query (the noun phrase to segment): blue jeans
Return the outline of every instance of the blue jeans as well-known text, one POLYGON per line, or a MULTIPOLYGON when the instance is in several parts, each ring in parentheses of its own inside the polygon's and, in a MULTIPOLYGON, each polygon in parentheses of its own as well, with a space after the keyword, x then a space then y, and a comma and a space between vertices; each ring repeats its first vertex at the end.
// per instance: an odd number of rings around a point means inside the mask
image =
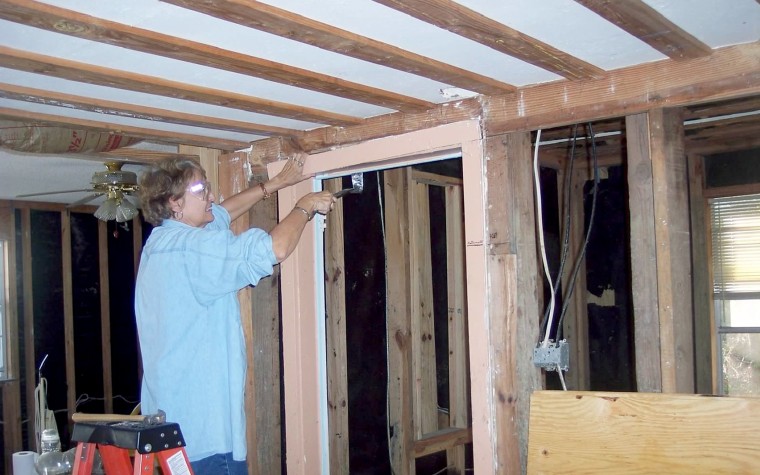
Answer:
POLYGON ((195 475, 248 475, 247 464, 245 461, 234 461, 231 452, 226 454, 216 454, 211 456, 191 463, 191 467, 195 475))

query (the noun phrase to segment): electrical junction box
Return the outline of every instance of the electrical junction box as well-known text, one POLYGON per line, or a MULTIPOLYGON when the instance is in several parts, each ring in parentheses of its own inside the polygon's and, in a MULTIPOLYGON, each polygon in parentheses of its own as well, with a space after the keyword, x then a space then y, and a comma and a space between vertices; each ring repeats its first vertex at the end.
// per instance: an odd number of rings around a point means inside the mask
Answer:
POLYGON ((569 347, 566 340, 561 340, 558 342, 551 342, 546 346, 541 346, 534 348, 533 361, 535 366, 549 370, 555 370, 559 369, 566 372, 569 368, 569 347))

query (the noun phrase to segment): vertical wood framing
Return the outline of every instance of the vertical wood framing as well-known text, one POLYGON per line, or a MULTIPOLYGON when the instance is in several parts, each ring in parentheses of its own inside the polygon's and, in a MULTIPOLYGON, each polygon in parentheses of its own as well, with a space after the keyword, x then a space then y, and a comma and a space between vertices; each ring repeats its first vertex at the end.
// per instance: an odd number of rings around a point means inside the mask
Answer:
POLYGON ((67 387, 67 421, 71 421, 71 417, 76 409, 76 379, 75 356, 74 329, 73 292, 71 229, 71 213, 67 210, 61 213, 62 270, 63 296, 65 364, 67 387))
POLYGON ((652 167, 650 156, 650 137, 648 115, 644 113, 626 116, 626 125, 630 227, 631 278, 634 321, 634 340, 636 352, 636 374, 637 390, 641 392, 662 392, 662 375, 660 365, 660 332, 658 315, 657 272, 655 233, 652 167))
POLYGON ((103 381, 104 407, 104 413, 113 413, 113 386, 111 341, 110 308, 110 282, 108 264, 108 223, 104 221, 98 220, 99 267, 100 299, 101 336, 103 381))
POLYGON ((716 346, 712 337, 713 319, 712 290, 710 268, 710 259, 707 242, 710 238, 707 225, 708 217, 707 203, 703 193, 704 187, 704 165, 702 156, 690 154, 687 158, 688 162, 690 212, 691 258, 693 272, 692 281, 694 320, 695 389, 697 393, 706 394, 714 393, 716 389, 713 384, 714 353, 716 346))
MULTIPOLYGON (((343 474, 349 473, 348 395, 347 368, 345 262, 344 249, 344 229, 343 200, 337 200, 330 215, 330 225, 325 228, 325 280, 327 371, 327 391, 330 467, 330 473, 343 474)), ((334 193, 341 189, 341 178, 324 181, 324 188, 334 193)))
POLYGON ((684 150, 683 123, 681 109, 656 109, 647 113, 626 117, 628 142, 632 248, 632 263, 636 351, 637 357, 637 381, 639 391, 681 392, 690 393, 694 391, 694 381, 691 267, 689 223, 687 165, 684 150), (660 380, 656 380, 657 372, 653 364, 658 364, 660 380), (653 325, 659 330, 655 341, 653 325), (652 348, 651 344, 659 342, 659 348, 652 348), (654 321, 647 321, 656 314, 654 321), (650 256, 656 256, 654 263, 650 256))
POLYGON ((412 352, 412 379, 414 383, 414 397, 413 410, 415 438, 419 439, 424 435, 438 430, 437 389, 435 350, 435 338, 430 237, 430 219, 428 189, 427 185, 414 182, 411 178, 411 170, 408 168, 410 186, 409 191, 409 205, 411 289, 411 330, 412 352))
POLYGON ((493 443, 495 448, 494 461, 496 473, 524 473, 527 463, 528 420, 530 393, 542 385, 539 371, 532 363, 532 350, 538 340, 538 325, 540 314, 538 295, 538 256, 535 245, 536 228, 532 184, 531 145, 529 133, 511 133, 487 139, 486 149, 488 190, 487 195, 488 274, 489 278, 488 307, 491 318, 491 336, 488 346, 493 364, 492 385, 496 432, 493 443))
MULTIPOLYGON (((286 445, 286 455, 287 473, 291 475, 326 473, 324 451, 328 442, 324 439, 324 427, 326 423, 320 409, 326 390, 323 385, 321 361, 325 356, 320 351, 318 320, 316 314, 317 291, 316 272, 316 226, 321 225, 321 218, 317 217, 305 227, 300 243, 290 257, 281 264, 282 310, 282 329, 283 363, 285 383, 286 445)), ((311 191, 313 183, 308 180, 278 192, 279 217, 283 217, 290 213, 298 198, 311 191)))
MULTIPOLYGON (((19 365, 20 355, 19 348, 20 344, 17 305, 18 299, 16 277, 10 273, 14 273, 17 267, 16 254, 15 211, 10 207, 0 207, 0 238, 6 240, 7 246, 7 267, 3 269, 8 277, 5 288, 0 289, 0 298, 5 298, 7 305, 5 309, 6 350, 7 362, 6 370, 9 380, 5 381, 0 385, 2 389, 3 451, 5 464, 3 473, 12 473, 12 454, 23 449, 22 432, 21 402, 19 365)), ((4 264, 0 255, 0 266, 4 264)))
MULTIPOLYGON (((563 326, 563 333, 570 346, 570 363, 566 378, 568 388, 582 390, 590 388, 590 362, 589 357, 586 267, 584 255, 575 281, 571 301, 568 305, 569 316, 564 319, 563 326)), ((568 212, 570 217, 568 251, 568 255, 561 281, 562 294, 567 295, 575 261, 580 254, 585 238, 584 187, 588 173, 586 170, 576 170, 572 172, 569 194, 569 203, 565 203, 565 195, 562 190, 569 171, 562 169, 557 173, 557 179, 559 190, 559 210, 565 210, 565 206, 569 206, 568 212)), ((565 227, 566 223, 564 216, 560 212, 560 236, 564 238, 566 231, 565 227)))
POLYGON ((388 370, 390 374, 388 391, 389 395, 388 421, 392 434, 390 444, 392 473, 400 475, 409 475, 415 472, 414 458, 412 452, 414 438, 413 411, 413 398, 411 322, 411 286, 409 219, 409 185, 408 176, 401 168, 383 172, 384 183, 387 267, 388 276, 386 293, 387 311, 388 370))
POLYGON ((33 290, 31 236, 31 211, 26 208, 21 211, 21 223, 23 270, 24 348, 26 388, 27 428, 27 447, 39 450, 38 444, 36 440, 34 418, 28 416, 32 413, 29 408, 35 408, 34 388, 37 379, 35 362, 34 311, 33 290))
MULTIPOLYGON (((142 223, 139 213, 132 219, 133 253, 133 274, 136 281, 138 273, 143 244, 143 232, 142 223)), ((137 346, 136 350, 138 357, 137 363, 138 381, 142 381, 143 369, 142 362, 141 349, 139 341, 139 336, 136 331, 135 337, 137 346)))
MULTIPOLYGON (((492 363, 482 351, 491 339, 486 304, 489 294, 486 289, 486 271, 484 245, 484 176, 480 129, 478 121, 468 121, 417 131, 395 137, 387 137, 321 153, 318 160, 308 159, 303 171, 308 174, 328 173, 342 169, 344 175, 352 167, 388 168, 413 161, 411 157, 438 152, 449 154, 453 150, 462 150, 464 184, 467 296, 468 315, 479 315, 479 320, 475 325, 470 320, 469 330, 472 373, 488 380, 492 363)), ((314 280, 317 259, 315 230, 309 225, 293 255, 282 264, 283 296, 283 338, 285 373, 285 392, 289 474, 326 473, 321 459, 324 442, 322 428, 325 423, 319 412, 319 402, 326 390, 320 384, 317 361, 323 358, 314 339, 317 334, 316 286, 314 280)), ((495 417, 492 406, 479 404, 490 400, 486 386, 473 381, 472 392, 474 465, 476 473, 486 475, 494 473, 494 452, 491 440, 494 427, 502 422, 495 417)), ((290 211, 298 198, 311 190, 307 182, 279 191, 281 217, 290 211)), ((409 347, 408 335, 393 325, 389 317, 389 343, 409 347)), ((389 250, 391 246, 391 222, 386 220, 389 250)), ((387 195, 386 209, 399 206, 387 195)), ((269 164, 270 173, 276 173, 282 165, 269 164)), ((389 274, 394 260, 389 256, 389 274)), ((401 378, 406 378, 402 365, 401 378)))
MULTIPOLYGON (((463 199, 461 186, 448 186, 445 188, 446 224, 447 277, 449 373, 449 427, 466 428, 470 426, 469 415, 469 398, 467 354, 467 323, 464 254, 463 199)), ((465 448, 463 444, 447 450, 447 465, 460 474, 465 474, 465 448)))

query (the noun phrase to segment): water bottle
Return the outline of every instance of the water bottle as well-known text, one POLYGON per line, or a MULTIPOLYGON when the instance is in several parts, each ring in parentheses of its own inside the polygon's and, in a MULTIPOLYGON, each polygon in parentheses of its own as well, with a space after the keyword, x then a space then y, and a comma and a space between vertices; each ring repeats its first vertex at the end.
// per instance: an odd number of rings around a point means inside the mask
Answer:
POLYGON ((41 454, 58 451, 59 452, 61 451, 61 447, 59 435, 56 429, 43 429, 41 436, 41 454))
POLYGON ((41 435, 41 454, 35 464, 35 469, 38 475, 64 475, 72 473, 72 467, 70 461, 61 451, 61 445, 59 436, 56 429, 44 429, 41 435))

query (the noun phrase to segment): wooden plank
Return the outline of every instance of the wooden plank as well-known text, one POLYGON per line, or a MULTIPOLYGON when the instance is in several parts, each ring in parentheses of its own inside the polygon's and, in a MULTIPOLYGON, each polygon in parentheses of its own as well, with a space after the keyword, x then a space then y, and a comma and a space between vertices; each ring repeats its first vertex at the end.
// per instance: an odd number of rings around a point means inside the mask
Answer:
POLYGON ((200 136, 188 134, 135 127, 118 124, 43 113, 30 112, 17 109, 0 107, 0 117, 30 122, 36 125, 53 125, 68 128, 80 127, 101 132, 107 134, 119 134, 149 140, 179 144, 201 145, 205 146, 210 144, 217 148, 232 150, 246 147, 248 143, 235 140, 200 136))
MULTIPOLYGON (((448 427, 428 434, 415 442, 414 447, 415 457, 418 458, 445 450, 449 450, 455 447, 463 448, 463 445, 472 442, 472 436, 471 429, 467 428, 448 427)), ((446 468, 450 470, 458 467, 448 463, 446 468)), ((457 473, 464 473, 463 468, 457 473)))
POLYGON ((494 399, 494 426, 495 451, 493 463, 496 473, 523 473, 526 465, 526 452, 528 433, 529 394, 542 385, 539 371, 532 363, 532 351, 537 342, 540 310, 538 303, 538 258, 535 245, 535 227, 530 133, 513 133, 487 139, 485 148, 486 156, 487 202, 491 204, 486 211, 488 240, 487 271, 489 276, 488 307, 491 334, 500 336, 490 340, 489 357, 493 362, 492 380, 494 399))
POLYGON ((718 397, 678 394, 539 391, 531 396, 530 432, 528 474, 621 474, 659 473, 690 475, 697 473, 724 474, 760 473, 760 439, 756 435, 760 419, 760 398, 718 397))
MULTIPOLYGON (((130 118, 183 125, 267 136, 275 135, 296 136, 298 131, 291 129, 221 118, 186 113, 120 102, 98 99, 59 92, 26 87, 4 83, 0 83, 0 97, 34 103, 75 109, 130 118)), ((135 149, 109 151, 114 155, 121 153, 136 153, 148 156, 157 152, 135 149)))
POLYGON ((413 74, 483 94, 501 94, 513 91, 514 86, 387 44, 260 2, 252 2, 241 0, 217 0, 213 2, 199 2, 187 0, 165 0, 166 2, 204 13, 224 20, 236 23, 341 54, 413 74))
POLYGON ((134 25, 128 25, 37 2, 13 0, 8 0, 0 3, 0 18, 63 34, 190 63, 232 72, 349 99, 407 112, 427 110, 432 104, 426 101, 339 78, 213 46, 140 28, 134 25))
POLYGON ((414 401, 413 410, 415 425, 415 438, 419 439, 425 434, 438 431, 437 377, 436 377, 434 307, 433 299, 430 226, 430 212, 428 192, 428 186, 413 182, 410 170, 409 204, 411 291, 411 328, 412 350, 412 372, 414 385, 414 401))
POLYGON ((704 198, 713 198, 754 194, 760 193, 760 183, 755 183, 753 184, 739 185, 711 188, 704 189, 704 198))
MULTIPOLYGON (((132 220, 133 254, 133 274, 136 280, 138 274, 139 266, 143 245, 143 228, 140 214, 137 214, 132 220)), ((137 371, 138 381, 142 381, 143 367, 141 352, 141 346, 139 342, 139 334, 136 333, 136 351, 138 356, 137 363, 137 371)))
MULTIPOLYGON (((253 304, 253 371, 255 396, 251 398, 257 407, 255 424, 257 445, 255 449, 257 456, 258 473, 263 475, 280 475, 282 466, 281 462, 284 451, 281 441, 281 401, 280 344, 280 324, 279 301, 280 270, 278 265, 271 276, 252 289, 251 297, 253 304)), ((278 199, 270 199, 259 203, 250 211, 250 226, 267 230, 271 230, 277 222, 277 207, 278 199)), ((265 176, 254 176, 253 182, 265 181, 265 176)), ((249 453, 253 454, 253 448, 249 448, 249 453)), ((249 474, 257 473, 249 469, 249 474)))
POLYGON ((23 279, 23 308, 24 346, 25 375, 26 383, 25 387, 27 432, 27 440, 26 447, 32 448, 36 451, 40 450, 39 444, 36 439, 33 409, 35 405, 34 391, 37 380, 35 351, 33 282, 32 269, 31 224, 31 209, 22 209, 21 214, 22 257, 23 279))
POLYGON ((585 390, 590 389, 590 371, 586 271, 585 255, 577 273, 570 302, 566 302, 566 298, 569 294, 569 287, 574 267, 580 255, 585 238, 585 221, 584 188, 588 172, 582 169, 575 169, 571 172, 567 170, 558 170, 557 179, 559 190, 559 209, 570 214, 569 230, 564 218, 560 212, 560 235, 565 236, 568 232, 568 255, 561 281, 561 290, 564 296, 562 305, 567 305, 567 312, 563 322, 563 338, 567 339, 570 349, 570 364, 566 376, 568 389, 585 390), (563 191, 563 185, 569 173, 571 181, 567 196, 563 191))
POLYGON ((713 319, 711 260, 708 251, 707 241, 711 239, 707 223, 709 219, 708 204, 703 194, 705 175, 703 157, 689 153, 687 157, 688 166, 691 251, 694 325, 695 387, 696 393, 707 394, 717 393, 717 388, 713 388, 714 356, 716 344, 712 337, 713 319))
POLYGON ((223 104, 227 107, 311 122, 339 125, 347 125, 360 123, 361 119, 325 111, 209 88, 167 80, 157 77, 133 73, 54 57, 0 46, 0 66, 28 72, 39 73, 43 71, 46 75, 85 83, 105 86, 215 105, 223 104))
MULTIPOLYGON (((337 200, 329 217, 330 223, 325 230, 325 279, 327 358, 328 423, 330 439, 330 473, 349 473, 349 437, 348 388, 347 373, 348 359, 346 337, 346 303, 343 200, 337 200)), ((334 193, 342 188, 341 177, 323 181, 324 188, 334 193)))
POLYGON ((604 76, 604 70, 572 56, 560 50, 450 0, 427 0, 423 2, 410 0, 373 0, 379 3, 489 47, 493 49, 569 79, 598 78, 604 76))
POLYGON ((98 247, 99 269, 100 299, 101 339, 103 377, 104 413, 113 413, 113 385, 111 325, 110 318, 110 283, 108 261, 108 223, 104 221, 98 220, 98 247))
POLYGON ((654 206, 654 214, 657 267, 657 287, 659 310, 660 342, 663 392, 694 393, 694 362, 691 273, 687 167, 684 150, 682 109, 656 109, 649 112, 654 206))
POLYGON ((667 59, 610 71, 605 78, 585 80, 581 82, 557 81, 519 89, 517 94, 484 98, 483 108, 489 135, 509 131, 532 130, 643 112, 654 107, 670 107, 758 95, 760 91, 760 43, 756 42, 716 49, 710 56, 678 61, 667 59), (556 98, 563 98, 559 104, 556 98))
POLYGON ((445 103, 421 114, 390 114, 366 119, 362 124, 350 127, 323 127, 306 132, 299 141, 303 149, 310 152, 414 131, 481 117, 486 127, 485 135, 491 136, 509 132, 541 129, 644 112, 653 107, 687 105, 754 96, 760 93, 760 42, 716 49, 708 58, 678 61, 668 59, 610 71, 604 79, 576 82, 563 80, 522 88, 515 94, 457 101, 457 108, 445 103), (556 98, 564 98, 559 105, 556 98))
MULTIPOLYGON (((454 428, 470 428, 469 411, 469 385, 467 346, 467 324, 464 243, 464 216, 462 187, 461 186, 447 186, 445 190, 446 224, 448 330, 449 372, 448 376, 449 396, 449 427, 454 428)), ((465 474, 465 447, 461 445, 447 449, 447 465, 462 474, 465 474)), ((473 437, 470 432, 470 442, 473 437)))
POLYGON ((76 388, 76 376, 75 345, 73 295, 72 239, 71 232, 71 215, 68 210, 61 213, 61 245, 62 267, 62 288, 64 332, 65 370, 67 410, 67 421, 71 421, 71 416, 76 410, 77 393, 76 388))
POLYGON ((662 374, 660 366, 660 332, 658 314, 659 305, 657 289, 657 261, 652 257, 656 255, 654 212, 654 204, 649 121, 646 113, 626 116, 628 190, 629 194, 631 273, 637 389, 641 392, 662 392, 662 374))
POLYGON ((712 50, 710 46, 702 42, 676 25, 655 9, 641 0, 628 0, 621 2, 611 2, 607 0, 574 0, 601 16, 623 30, 631 34, 658 51, 673 59, 696 58, 709 55, 712 50))
POLYGON ((389 344, 388 358, 389 382, 389 405, 388 424, 391 428, 390 453, 393 473, 400 475, 408 475, 416 473, 413 454, 414 427, 413 422, 413 384, 411 362, 412 343, 411 338, 411 293, 411 277, 409 240, 408 187, 407 176, 403 169, 392 169, 382 172, 384 184, 387 262, 387 314, 388 328, 387 340, 389 344))
POLYGON ((5 240, 5 255, 0 256, 0 263, 8 279, 0 297, 4 299, 5 319, 6 368, 8 380, 3 382, 0 386, 2 393, 3 439, 4 473, 12 473, 12 454, 23 449, 21 397, 20 350, 21 342, 19 338, 18 303, 18 288, 15 273, 17 268, 16 249, 16 236, 15 209, 4 204, 0 204, 0 239, 5 240))

